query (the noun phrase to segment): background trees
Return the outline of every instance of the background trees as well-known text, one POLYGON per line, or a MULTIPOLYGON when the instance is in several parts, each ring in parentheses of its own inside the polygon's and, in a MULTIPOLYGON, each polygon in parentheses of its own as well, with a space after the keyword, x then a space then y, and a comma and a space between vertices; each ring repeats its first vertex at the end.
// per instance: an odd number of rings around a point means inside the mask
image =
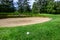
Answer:
POLYGON ((46 9, 47 13, 55 13, 54 6, 54 0, 48 0, 47 3, 46 9))
POLYGON ((24 0, 23 3, 23 12, 30 12, 30 6, 28 0, 24 0))
POLYGON ((30 12, 30 6, 28 0, 19 0, 18 4, 19 6, 19 7, 18 11, 22 13, 25 12, 30 12))
POLYGON ((59 14, 60 12, 60 1, 56 1, 58 2, 55 2, 55 7, 54 5, 55 13, 55 14, 59 14))
POLYGON ((32 13, 38 13, 37 3, 35 1, 32 8, 32 13))
POLYGON ((60 13, 60 1, 48 0, 36 0, 33 5, 32 11, 34 12, 41 13, 54 13, 52 14, 56 13, 60 13))
POLYGON ((46 8, 47 2, 46 0, 35 0, 35 2, 34 2, 32 11, 34 11, 35 10, 36 11, 37 10, 38 13, 46 12, 46 8), (34 8, 36 7, 36 9, 34 8))
MULTIPOLYGON (((29 1, 30 0, 18 0, 18 9, 17 7, 18 11, 18 12, 22 13, 31 12, 31 9, 34 14, 35 13, 60 13, 60 1, 48 0, 35 0, 34 4, 33 5, 32 9, 30 8, 29 1)), ((15 8, 13 2, 13 0, 0 0, 0 12, 15 12, 15 8)))
POLYGON ((11 12, 15 11, 13 3, 13 0, 1 0, 0 3, 1 1, 0 6, 0 12, 11 12))
POLYGON ((18 12, 22 13, 23 11, 23 3, 22 5, 23 1, 24 0, 18 0, 18 12))

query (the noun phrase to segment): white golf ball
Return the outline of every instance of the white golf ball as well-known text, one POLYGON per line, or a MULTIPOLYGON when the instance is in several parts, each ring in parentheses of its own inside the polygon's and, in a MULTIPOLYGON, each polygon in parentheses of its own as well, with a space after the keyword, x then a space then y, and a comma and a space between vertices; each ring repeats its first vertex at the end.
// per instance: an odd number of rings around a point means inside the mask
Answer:
POLYGON ((31 33, 29 32, 27 32, 27 35, 31 33))

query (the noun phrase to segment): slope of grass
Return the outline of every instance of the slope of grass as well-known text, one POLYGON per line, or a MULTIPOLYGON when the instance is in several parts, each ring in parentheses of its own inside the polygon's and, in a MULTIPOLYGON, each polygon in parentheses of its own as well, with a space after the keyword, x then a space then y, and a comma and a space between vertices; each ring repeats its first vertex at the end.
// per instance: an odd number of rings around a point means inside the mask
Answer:
MULTIPOLYGON (((0 28, 0 40, 60 40, 60 15, 46 14, 40 14, 36 16, 38 16, 47 17, 51 17, 53 19, 51 21, 39 24, 29 25, 25 26, 21 26, 10 28, 0 28), (30 34, 28 35, 25 33, 30 32, 30 34)), ((33 15, 35 16, 37 15, 33 15)))

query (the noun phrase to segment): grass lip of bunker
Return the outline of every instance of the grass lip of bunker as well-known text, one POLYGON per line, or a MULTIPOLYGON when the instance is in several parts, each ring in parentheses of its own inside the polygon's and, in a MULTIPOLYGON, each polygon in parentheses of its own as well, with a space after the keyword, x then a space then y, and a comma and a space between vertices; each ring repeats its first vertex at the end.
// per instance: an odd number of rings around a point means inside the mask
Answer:
POLYGON ((43 17, 29 17, 25 18, 12 18, 0 19, 0 27, 8 27, 21 26, 28 25, 40 23, 46 22, 51 20, 51 18, 43 17))

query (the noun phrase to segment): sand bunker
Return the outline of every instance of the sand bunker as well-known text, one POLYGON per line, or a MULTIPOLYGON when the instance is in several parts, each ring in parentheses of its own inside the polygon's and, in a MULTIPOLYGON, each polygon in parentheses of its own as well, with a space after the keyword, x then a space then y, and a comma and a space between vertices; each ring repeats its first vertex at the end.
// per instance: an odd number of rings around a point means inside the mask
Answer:
POLYGON ((0 19, 0 27, 11 27, 18 26, 29 25, 39 23, 41 23, 51 20, 51 18, 47 18, 39 17, 29 17, 27 18, 12 18, 0 19))

